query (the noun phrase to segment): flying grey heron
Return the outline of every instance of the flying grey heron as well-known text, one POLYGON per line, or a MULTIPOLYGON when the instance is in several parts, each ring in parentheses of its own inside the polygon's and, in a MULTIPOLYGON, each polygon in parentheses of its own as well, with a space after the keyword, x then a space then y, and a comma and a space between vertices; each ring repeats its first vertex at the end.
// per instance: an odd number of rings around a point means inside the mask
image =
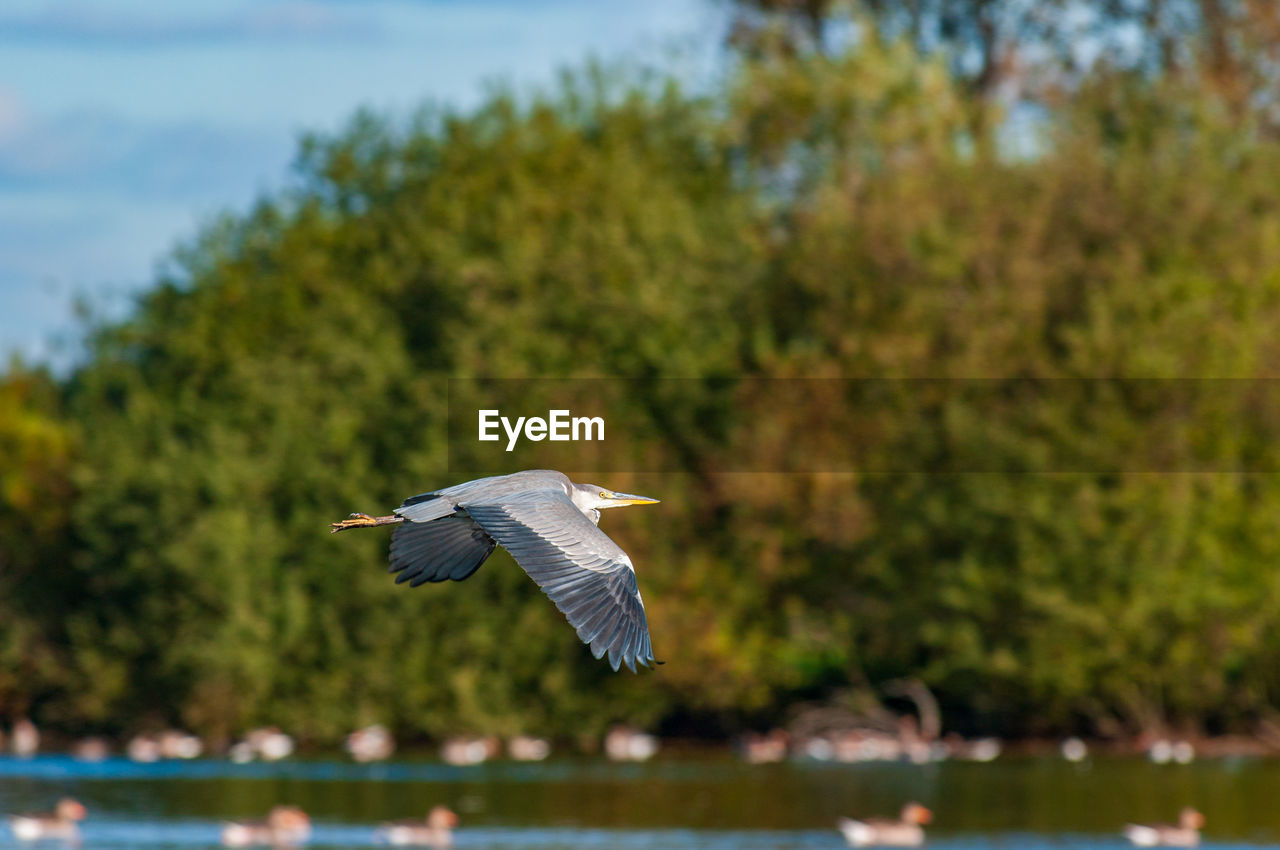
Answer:
POLYGON ((412 588, 426 582, 461 581, 471 576, 499 544, 505 548, 561 611, 598 660, 606 654, 615 672, 624 663, 635 673, 636 664, 660 663, 653 656, 646 618, 633 564, 627 554, 597 527, 603 509, 658 502, 651 498, 615 492, 601 486, 573 483, 567 476, 552 470, 533 470, 476 480, 410 497, 388 517, 353 513, 349 519, 331 524, 331 531, 395 524, 388 561, 397 583, 408 582, 412 588))

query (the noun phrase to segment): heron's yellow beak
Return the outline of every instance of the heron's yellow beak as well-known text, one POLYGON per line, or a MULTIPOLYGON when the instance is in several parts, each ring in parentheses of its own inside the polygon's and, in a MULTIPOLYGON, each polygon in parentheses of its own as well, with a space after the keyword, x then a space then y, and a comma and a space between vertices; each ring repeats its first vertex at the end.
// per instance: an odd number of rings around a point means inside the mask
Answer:
POLYGON ((659 503, 659 500, 653 498, 636 495, 620 493, 611 493, 611 501, 620 506, 651 504, 659 503))

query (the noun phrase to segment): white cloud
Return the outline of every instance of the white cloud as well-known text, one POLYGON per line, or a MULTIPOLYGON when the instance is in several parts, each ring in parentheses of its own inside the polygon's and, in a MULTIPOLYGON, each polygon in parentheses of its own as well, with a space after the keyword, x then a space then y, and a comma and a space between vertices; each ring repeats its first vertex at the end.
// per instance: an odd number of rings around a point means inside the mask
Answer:
POLYGON ((464 108, 482 98, 486 81, 509 81, 520 91, 553 83, 557 66, 574 65, 593 52, 611 62, 638 50, 649 57, 675 35, 694 39, 711 56, 723 30, 718 0, 200 0, 167 3, 153 0, 0 0, 0 301, 11 307, 0 319, 0 358, 12 346, 35 352, 50 333, 67 332, 71 292, 98 298, 116 286, 134 292, 152 278, 153 263, 216 211, 245 208, 256 195, 286 183, 300 130, 335 131, 360 105, 401 116, 428 99, 464 108), (51 281, 59 294, 45 292, 51 281))

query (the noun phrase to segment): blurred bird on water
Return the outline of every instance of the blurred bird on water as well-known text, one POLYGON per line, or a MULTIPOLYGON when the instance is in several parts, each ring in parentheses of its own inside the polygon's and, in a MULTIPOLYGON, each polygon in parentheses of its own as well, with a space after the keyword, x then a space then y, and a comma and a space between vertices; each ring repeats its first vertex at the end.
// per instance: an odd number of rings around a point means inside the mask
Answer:
POLYGON ((383 824, 378 833, 388 844, 399 846, 423 846, 440 848, 452 846, 452 830, 458 826, 458 816, 445 806, 437 805, 432 808, 424 820, 408 820, 396 821, 383 824))
POLYGON ((472 481, 408 498, 392 515, 376 517, 358 513, 331 525, 331 531, 395 524, 390 551, 390 571, 398 574, 396 581, 416 586, 425 582, 462 581, 476 572, 498 544, 504 547, 556 605, 598 659, 607 654, 613 670, 655 662, 645 614, 633 564, 625 552, 597 527, 603 508, 656 503, 656 499, 611 491, 600 486, 574 483, 561 473, 549 470, 532 470, 472 481))
POLYGON ((11 747, 14 754, 23 757, 34 756, 39 749, 40 741, 40 734, 38 728, 29 719, 21 718, 14 723, 11 732, 11 747))
POLYGON ((79 837, 78 823, 88 815, 85 806, 73 798, 65 797, 58 801, 55 811, 51 813, 39 814, 16 814, 9 817, 13 838, 23 841, 55 840, 74 841, 79 837))
POLYGON ((932 821, 932 812, 916 801, 904 805, 899 820, 875 819, 858 820, 846 818, 839 819, 837 826, 850 846, 921 846, 926 837, 922 826, 932 821))
POLYGON ((374 724, 351 732, 347 737, 345 744, 347 750, 355 761, 363 763, 388 759, 395 751, 395 743, 390 731, 382 724, 374 724))
POLYGON ((221 834, 222 845, 229 847, 248 847, 252 846, 291 847, 304 843, 310 837, 311 825, 309 816, 297 806, 277 805, 271 809, 267 817, 261 820, 226 822, 221 834))
POLYGON ((1194 808, 1186 807, 1181 810, 1177 825, 1163 824, 1126 824, 1122 831, 1124 835, 1134 846, 1145 847, 1196 847, 1200 842, 1200 831, 1204 826, 1205 820, 1203 815, 1194 808))

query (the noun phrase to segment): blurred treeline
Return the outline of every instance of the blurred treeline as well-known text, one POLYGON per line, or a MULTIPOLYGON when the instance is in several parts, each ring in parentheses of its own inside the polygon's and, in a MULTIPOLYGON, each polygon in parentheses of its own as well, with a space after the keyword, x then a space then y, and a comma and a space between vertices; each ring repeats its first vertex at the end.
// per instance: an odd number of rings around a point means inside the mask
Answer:
MULTIPOLYGON (((850 701, 895 677, 919 677, 938 695, 948 727, 1019 735, 1071 730, 1115 734, 1168 726, 1244 732, 1270 720, 1280 697, 1280 476, 1268 474, 880 475, 715 475, 690 453, 690 473, 602 481, 662 497, 662 506, 605 520, 639 567, 661 672, 618 676, 593 659, 538 590, 502 553, 464 585, 397 589, 382 571, 386 534, 328 535, 327 522, 453 482, 443 470, 446 376, 1273 377, 1280 369, 1280 156, 1273 5, 1263 2, 869 2, 850 7, 816 2, 744 3, 726 40, 725 72, 711 84, 684 86, 661 71, 582 71, 538 98, 496 94, 472 113, 430 110, 409 122, 359 114, 343 134, 304 140, 293 187, 208 227, 178 252, 126 320, 94 325, 83 364, 64 376, 13 363, 0 385, 0 712, 77 732, 176 723, 217 738, 269 721, 321 743, 373 719, 424 737, 465 730, 574 736, 622 719, 668 730, 716 734, 784 722, 802 701, 850 701)), ((1046 433, 1087 453, 1092 430, 1133 427, 1125 398, 1046 397, 1036 440, 1011 432, 997 441, 1011 469, 1035 468, 1046 433)), ((1238 429, 1238 400, 1220 394, 1222 431, 1181 450, 1212 469, 1277 468, 1273 420, 1238 429)), ((929 470, 941 451, 905 423, 876 452, 929 470)), ((824 409, 783 409, 761 397, 751 420, 824 428, 824 409)), ((986 411, 961 406, 941 412, 959 446, 988 426, 986 411)), ((785 452, 759 427, 741 451, 785 452)), ((661 421, 670 442, 688 447, 690 422, 661 421)))

